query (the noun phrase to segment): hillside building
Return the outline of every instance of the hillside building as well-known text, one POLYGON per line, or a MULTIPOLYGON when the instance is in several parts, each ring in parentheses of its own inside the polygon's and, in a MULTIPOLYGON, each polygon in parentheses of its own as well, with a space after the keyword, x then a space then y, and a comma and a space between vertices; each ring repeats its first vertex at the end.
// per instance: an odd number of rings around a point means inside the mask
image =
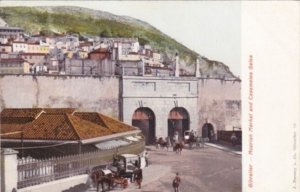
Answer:
POLYGON ((24 33, 24 29, 17 27, 0 26, 0 42, 3 43, 8 43, 8 40, 11 39, 16 39, 20 38, 23 34, 24 33))
POLYGON ((12 52, 12 45, 10 44, 0 44, 0 52, 3 52, 8 53, 12 52))
POLYGON ((25 61, 24 59, 18 58, 1 58, 0 61, 0 74, 29 74, 31 66, 29 62, 25 61))

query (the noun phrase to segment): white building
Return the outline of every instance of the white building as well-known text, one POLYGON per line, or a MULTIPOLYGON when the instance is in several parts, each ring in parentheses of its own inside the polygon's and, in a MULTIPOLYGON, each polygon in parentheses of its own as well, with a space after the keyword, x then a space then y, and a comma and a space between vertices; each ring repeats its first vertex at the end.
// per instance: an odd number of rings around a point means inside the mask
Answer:
POLYGON ((13 47, 13 52, 28 52, 28 43, 26 42, 16 41, 12 43, 13 47))

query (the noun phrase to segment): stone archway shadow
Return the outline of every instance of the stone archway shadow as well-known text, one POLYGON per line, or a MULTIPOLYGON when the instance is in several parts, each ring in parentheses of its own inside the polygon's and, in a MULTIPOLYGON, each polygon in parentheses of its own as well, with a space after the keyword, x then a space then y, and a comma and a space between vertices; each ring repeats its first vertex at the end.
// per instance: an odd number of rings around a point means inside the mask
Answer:
POLYGON ((212 142, 214 138, 214 134, 215 134, 213 125, 210 123, 205 123, 202 127, 202 137, 204 138, 208 138, 210 142, 212 142))
POLYGON ((185 108, 181 107, 175 107, 169 112, 168 123, 168 137, 173 138, 176 132, 178 133, 178 139, 182 141, 183 137, 185 131, 190 129, 190 119, 188 111, 185 108))
POLYGON ((141 107, 137 109, 136 109, 132 117, 132 125, 136 127, 140 128, 145 137, 145 141, 147 145, 149 144, 153 144, 155 141, 155 128, 156 120, 154 112, 149 108, 147 107, 141 107))

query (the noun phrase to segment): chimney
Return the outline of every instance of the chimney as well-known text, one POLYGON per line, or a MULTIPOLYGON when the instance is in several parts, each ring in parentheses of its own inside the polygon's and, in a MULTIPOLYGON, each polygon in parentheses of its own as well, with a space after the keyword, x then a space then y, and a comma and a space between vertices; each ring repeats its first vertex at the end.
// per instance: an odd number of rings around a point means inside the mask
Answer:
POLYGON ((196 61, 196 68, 195 75, 196 77, 200 77, 200 57, 198 57, 196 61))
POLYGON ((178 53, 176 53, 175 58, 175 77, 179 77, 179 58, 178 53))

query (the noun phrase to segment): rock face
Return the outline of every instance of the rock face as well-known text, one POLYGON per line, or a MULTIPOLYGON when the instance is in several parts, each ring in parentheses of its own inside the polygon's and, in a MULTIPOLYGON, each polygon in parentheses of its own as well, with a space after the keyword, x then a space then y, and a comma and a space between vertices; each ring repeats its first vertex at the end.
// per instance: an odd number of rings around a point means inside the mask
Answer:
POLYGON ((98 36, 104 34, 109 37, 134 37, 138 38, 141 44, 150 44, 153 48, 158 50, 166 56, 165 58, 171 65, 176 53, 179 53, 180 61, 180 67, 186 75, 195 75, 195 69, 196 59, 200 56, 200 71, 201 77, 226 78, 236 78, 225 64, 202 57, 197 53, 191 50, 147 23, 127 16, 118 16, 107 12, 78 7, 61 6, 57 7, 53 7, 0 7, 0 25, 1 23, 1 18, 9 25, 24 28, 27 33, 35 34, 41 31, 46 31, 54 33, 77 33, 81 35, 91 35, 98 36))

